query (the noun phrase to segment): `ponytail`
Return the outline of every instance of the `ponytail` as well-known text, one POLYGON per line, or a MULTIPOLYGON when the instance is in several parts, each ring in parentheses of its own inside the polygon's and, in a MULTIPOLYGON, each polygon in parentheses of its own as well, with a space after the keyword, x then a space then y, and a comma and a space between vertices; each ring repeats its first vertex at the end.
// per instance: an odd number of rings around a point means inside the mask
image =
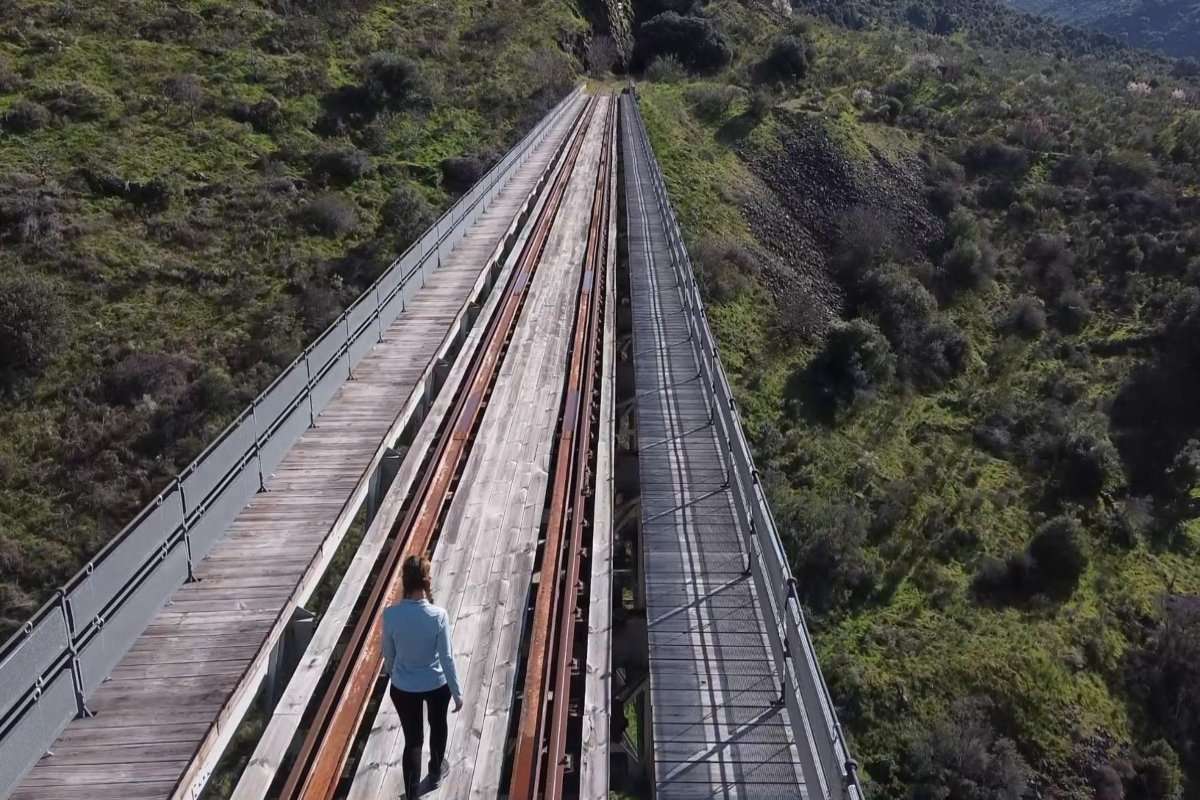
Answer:
POLYGON ((431 562, 427 557, 413 555, 408 557, 402 565, 402 585, 404 596, 407 597, 419 591, 424 591, 428 600, 433 603, 431 572, 431 562))

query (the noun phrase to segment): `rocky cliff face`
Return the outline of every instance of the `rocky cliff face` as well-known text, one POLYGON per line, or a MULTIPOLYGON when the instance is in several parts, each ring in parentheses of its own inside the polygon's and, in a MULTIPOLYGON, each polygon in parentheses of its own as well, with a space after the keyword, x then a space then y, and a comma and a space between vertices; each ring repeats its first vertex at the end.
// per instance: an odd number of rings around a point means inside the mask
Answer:
POLYGON ((611 38, 618 52, 618 66, 622 69, 627 66, 633 47, 633 28, 634 10, 632 0, 590 0, 587 4, 589 14, 592 18, 594 29, 597 36, 607 36, 611 38))

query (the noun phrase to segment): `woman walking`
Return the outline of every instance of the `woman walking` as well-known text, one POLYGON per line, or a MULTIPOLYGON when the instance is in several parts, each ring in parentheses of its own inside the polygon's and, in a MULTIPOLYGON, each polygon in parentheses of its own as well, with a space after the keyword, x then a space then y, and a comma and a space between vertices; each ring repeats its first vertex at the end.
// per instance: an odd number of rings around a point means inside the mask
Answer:
POLYGON ((383 616, 383 650, 385 669, 390 677, 390 694, 400 720, 404 738, 402 764, 406 799, 411 800, 419 796, 421 756, 424 740, 422 706, 428 707, 431 749, 427 790, 436 789, 441 780, 447 739, 447 709, 452 698, 455 712, 461 710, 463 702, 454 662, 447 611, 432 604, 430 560, 411 555, 402 566, 403 600, 385 610, 383 616))

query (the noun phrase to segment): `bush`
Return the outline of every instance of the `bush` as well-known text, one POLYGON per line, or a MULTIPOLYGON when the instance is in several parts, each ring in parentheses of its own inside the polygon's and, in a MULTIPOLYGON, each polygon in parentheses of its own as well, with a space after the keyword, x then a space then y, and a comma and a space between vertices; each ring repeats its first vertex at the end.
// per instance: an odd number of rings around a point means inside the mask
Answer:
POLYGON ((1024 552, 1013 554, 1003 560, 989 556, 982 559, 980 566, 972 581, 972 590, 979 599, 1003 603, 1019 602, 1032 594, 1033 577, 1035 570, 1034 561, 1024 552))
POLYGON ((787 513, 783 518, 782 533, 786 546, 791 550, 800 602, 817 613, 845 608, 868 598, 876 588, 882 568, 878 560, 866 553, 867 525, 864 515, 854 507, 847 505, 818 505, 787 513))
POLYGON ((335 194, 328 194, 316 198, 301 209, 298 216, 301 224, 311 232, 333 238, 341 236, 353 230, 358 224, 357 211, 352 203, 335 194))
MULTIPOLYGON (((1195 701, 1200 695, 1200 601, 1196 597, 1174 596, 1166 599, 1161 620, 1141 647, 1131 652, 1126 665, 1126 681, 1135 699, 1139 701, 1154 729, 1160 731, 1178 751, 1186 767, 1193 771, 1200 769, 1200 705, 1195 701)), ((1179 785, 1178 758, 1168 744, 1164 743, 1148 749, 1144 755, 1137 795, 1131 792, 1130 797, 1172 797, 1171 789, 1177 790, 1179 785)))
POLYGON ((1023 150, 1009 146, 995 139, 982 139, 974 142, 968 146, 963 155, 961 161, 969 169, 975 172, 990 172, 1020 175, 1027 171, 1029 164, 1029 158, 1023 150))
POLYGON ((873 312, 881 329, 897 352, 910 355, 922 347, 922 340, 937 311, 937 301, 920 282, 893 265, 866 273, 859 286, 859 300, 861 305, 873 312))
POLYGON ((367 97, 377 110, 387 109, 404 110, 406 106, 423 105, 429 101, 430 88, 419 64, 415 61, 401 54, 389 51, 373 53, 363 63, 363 89, 367 97))
POLYGON ((40 104, 25 100, 21 100, 14 104, 0 119, 0 124, 7 132, 19 134, 31 132, 45 127, 50 123, 51 117, 50 111, 40 104))
POLYGON ((715 72, 731 62, 733 54, 728 42, 711 21, 698 17, 680 15, 672 11, 668 11, 649 19, 638 27, 634 51, 634 63, 643 66, 649 65, 656 56, 675 55, 688 71, 703 73, 715 72))
POLYGON ((1117 188, 1127 189, 1142 188, 1148 185, 1157 173, 1157 166, 1149 155, 1140 151, 1124 150, 1108 154, 1100 164, 1100 172, 1107 176, 1117 188))
POLYGON ((1024 552, 1014 553, 1003 560, 992 557, 984 558, 972 582, 972 589, 980 600, 1007 603, 1022 602, 1039 593, 1061 600, 1068 598, 1074 591, 1087 564, 1077 524, 1069 517, 1057 517, 1041 525, 1024 552))
POLYGON ((604 35, 598 35, 593 37, 588 44, 585 61, 588 72, 594 77, 604 77, 616 69, 621 64, 621 54, 612 36, 604 35))
POLYGON ((381 223, 398 237, 400 244, 399 249, 403 249, 418 238, 435 220, 435 209, 416 188, 409 184, 403 184, 391 193, 381 211, 381 223))
POLYGON ((810 51, 808 45, 799 36, 787 35, 775 40, 766 56, 758 65, 758 79, 762 81, 791 83, 802 79, 808 72, 810 60, 810 51))
POLYGON ((198 365, 192 360, 181 355, 156 352, 139 352, 128 354, 110 368, 103 376, 101 387, 104 399, 111 405, 133 406, 150 399, 157 404, 175 404, 190 385, 190 377, 196 370, 198 365))
POLYGON ((698 245, 694 264, 699 282, 705 297, 720 302, 727 302, 734 299, 753 285, 753 278, 759 272, 757 259, 745 246, 737 242, 707 238, 698 245))
POLYGON ((1079 291, 1069 288, 1060 295, 1055 309, 1054 320, 1057 327, 1065 333, 1074 334, 1081 332, 1091 319, 1091 312, 1087 301, 1079 291))
POLYGON ((72 82, 57 86, 38 95, 38 100, 44 104, 53 115, 76 121, 90 121, 104 118, 113 110, 116 100, 106 93, 81 82, 72 82))
POLYGON ((235 103, 230 112, 231 117, 236 121, 251 125, 256 132, 263 133, 270 133, 278 130, 284 124, 283 107, 279 100, 273 97, 268 97, 253 104, 241 102, 235 103))
POLYGON ((1047 326, 1047 318, 1044 305, 1040 299, 1029 295, 1025 295, 1016 299, 1010 309, 1004 325, 1008 330, 1023 338, 1032 340, 1038 338, 1045 330, 1047 326))
POLYGON ((164 84, 163 95, 182 109, 188 114, 190 121, 194 123, 196 114, 204 102, 205 94, 200 78, 193 74, 183 74, 170 79, 164 84))
POLYGON ((953 800, 1019 800, 1024 796, 1033 773, 1011 740, 1000 737, 987 719, 986 706, 980 699, 957 700, 946 717, 922 732, 909 748, 905 772, 913 788, 913 797, 918 800, 929 798, 949 798, 953 800))
POLYGON ((312 157, 312 170, 314 179, 327 185, 342 187, 348 186, 367 174, 370 170, 370 159, 366 152, 353 148, 324 150, 312 157))
POLYGON ((911 369, 913 378, 920 387, 927 390, 937 389, 963 372, 967 364, 970 352, 970 345, 966 335, 951 322, 940 322, 929 327, 924 333, 918 351, 911 356, 911 369))
POLYGON ((40 370, 56 355, 66 341, 66 309, 59 287, 48 281, 19 272, 0 277, 0 342, 5 343, 0 349, 0 380, 10 380, 14 373, 31 373, 40 370))
POLYGON ((453 194, 462 194, 466 192, 480 180, 485 173, 487 168, 483 160, 477 157, 451 157, 442 160, 440 164, 443 188, 453 194))
POLYGON ((1088 433, 1075 433, 1068 436, 1061 444, 1055 460, 1055 488, 1060 497, 1080 501, 1096 499, 1111 476, 1117 472, 1117 458, 1109 442, 1088 433))
POLYGON ((736 87, 725 85, 703 85, 689 88, 686 93, 686 97, 698 117, 707 121, 716 122, 724 118, 730 106, 738 96, 739 92, 736 87))
POLYGON ((887 339, 876 326, 861 318, 835 325, 829 334, 823 350, 802 374, 802 381, 810 390, 816 410, 825 415, 831 415, 859 407, 871 399, 877 391, 893 379, 896 371, 896 360, 887 339))
POLYGON ((1094 169, 1090 159, 1085 155, 1071 155, 1063 158, 1056 164, 1051 173, 1052 180, 1061 185, 1086 185, 1091 181, 1094 169))
POLYGON ((986 246, 970 238, 960 238, 942 258, 941 269, 944 283, 951 292, 979 290, 989 285, 995 276, 996 266, 995 254, 986 246))
POLYGON ((1040 589, 1053 596, 1068 597, 1073 593, 1087 565, 1087 557, 1082 548, 1081 537, 1077 524, 1068 517, 1058 517, 1043 524, 1028 545, 1028 555, 1033 560, 1040 589))
POLYGON ((675 55, 657 56, 646 69, 644 75, 646 80, 656 83, 675 83, 684 80, 687 76, 687 72, 682 63, 675 55))

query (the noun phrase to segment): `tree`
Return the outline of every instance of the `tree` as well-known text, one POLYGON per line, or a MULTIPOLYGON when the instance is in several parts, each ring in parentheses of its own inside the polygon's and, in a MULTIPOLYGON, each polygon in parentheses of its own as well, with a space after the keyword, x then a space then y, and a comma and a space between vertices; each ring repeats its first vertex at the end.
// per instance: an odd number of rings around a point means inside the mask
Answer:
POLYGON ((728 42, 711 21, 699 17, 683 16, 673 11, 667 11, 648 20, 638 27, 634 52, 634 62, 643 69, 657 56, 670 54, 676 56, 688 70, 699 73, 715 72, 730 63, 733 53, 728 42))
POLYGON ((762 81, 795 82, 804 77, 809 69, 810 55, 808 46, 804 40, 794 35, 787 35, 775 40, 768 53, 758 67, 759 77, 762 81))

